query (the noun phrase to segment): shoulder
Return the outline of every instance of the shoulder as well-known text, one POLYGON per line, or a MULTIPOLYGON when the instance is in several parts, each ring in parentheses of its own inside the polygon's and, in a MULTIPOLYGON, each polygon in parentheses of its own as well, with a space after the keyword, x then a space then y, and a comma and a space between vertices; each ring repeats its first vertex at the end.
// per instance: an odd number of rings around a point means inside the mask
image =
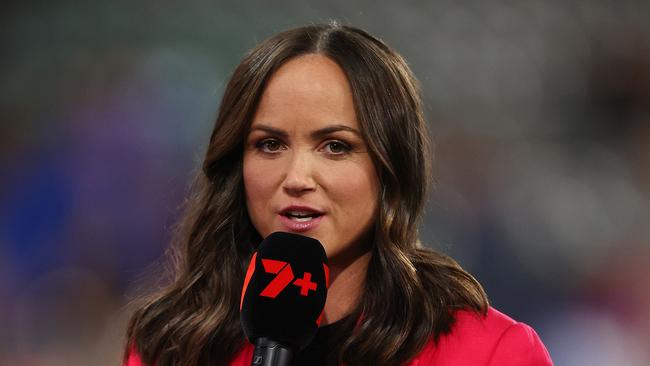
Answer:
POLYGON ((122 366, 145 366, 144 362, 142 361, 140 356, 135 346, 135 344, 131 343, 127 348, 126 356, 124 360, 123 361, 122 366))
POLYGON ((516 321, 495 309, 490 307, 486 316, 470 311, 456 311, 456 321, 450 333, 440 337, 439 341, 435 343, 431 340, 409 366, 420 366, 432 364, 461 365, 537 366, 553 365, 549 354, 536 332, 528 325, 516 321))
POLYGON ((253 357, 254 349, 254 345, 246 341, 244 345, 235 356, 233 360, 229 364, 229 366, 249 366, 253 357))
MULTIPOLYGON (((247 342, 244 345, 229 364, 229 366, 246 366, 250 365, 254 350, 254 346, 247 342)), ((132 343, 127 350, 127 354, 121 366, 147 366, 142 360, 137 350, 132 343)))

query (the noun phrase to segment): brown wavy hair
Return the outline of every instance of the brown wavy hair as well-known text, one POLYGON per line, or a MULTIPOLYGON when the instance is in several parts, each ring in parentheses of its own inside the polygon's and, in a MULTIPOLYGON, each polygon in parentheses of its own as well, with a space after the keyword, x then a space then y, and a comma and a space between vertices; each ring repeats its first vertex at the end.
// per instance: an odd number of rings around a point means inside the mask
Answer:
POLYGON ((127 338, 146 364, 156 366, 227 364, 245 343, 239 319, 239 300, 246 266, 255 247, 261 239, 248 218, 242 175, 243 145, 259 100, 271 75, 288 60, 304 54, 321 54, 335 61, 346 74, 352 91, 356 114, 380 181, 379 214, 375 224, 371 258, 368 266, 364 290, 360 301, 345 322, 346 335, 338 352, 340 361, 352 365, 396 365, 406 362, 418 353, 428 340, 449 332, 454 322, 454 310, 466 309, 485 314, 488 306, 487 298, 480 284, 451 258, 422 246, 417 237, 430 184, 432 155, 417 82, 403 58, 381 41, 360 29, 333 23, 306 26, 285 31, 264 41, 248 53, 235 70, 226 88, 201 170, 193 182, 190 196, 185 205, 185 213, 177 228, 171 247, 174 267, 171 283, 149 298, 135 311, 128 325, 127 338))

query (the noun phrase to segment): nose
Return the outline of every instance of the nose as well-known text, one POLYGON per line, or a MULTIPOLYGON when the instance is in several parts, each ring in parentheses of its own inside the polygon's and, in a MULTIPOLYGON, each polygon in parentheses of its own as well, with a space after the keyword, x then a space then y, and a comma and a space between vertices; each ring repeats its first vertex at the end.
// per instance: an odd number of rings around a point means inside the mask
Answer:
POLYGON ((292 196, 299 196, 309 192, 315 191, 317 184, 314 178, 315 166, 309 153, 305 152, 294 152, 286 168, 286 175, 282 184, 283 191, 292 196))

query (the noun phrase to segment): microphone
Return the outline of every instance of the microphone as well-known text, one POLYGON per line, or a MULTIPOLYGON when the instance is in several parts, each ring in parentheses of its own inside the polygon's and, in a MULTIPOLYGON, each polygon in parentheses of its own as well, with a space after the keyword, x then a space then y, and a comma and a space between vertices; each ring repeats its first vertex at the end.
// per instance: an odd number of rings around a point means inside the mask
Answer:
POLYGON ((326 254, 320 242, 310 237, 284 232, 274 232, 263 240, 252 257, 245 277, 240 306, 242 327, 246 336, 250 342, 256 344, 251 366, 290 366, 294 353, 303 349, 312 341, 321 321, 329 284, 329 271, 326 254))

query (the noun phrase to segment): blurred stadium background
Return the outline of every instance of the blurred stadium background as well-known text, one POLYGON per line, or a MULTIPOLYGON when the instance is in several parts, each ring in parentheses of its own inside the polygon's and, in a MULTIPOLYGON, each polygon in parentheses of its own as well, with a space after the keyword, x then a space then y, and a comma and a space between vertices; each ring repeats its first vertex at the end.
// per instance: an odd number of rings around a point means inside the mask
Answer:
POLYGON ((493 305, 536 328, 558 365, 650 365, 650 1, 415 1, 380 4, 373 1, 265 1, 221 3, 204 1, 119 1, 3 2, 0 6, 0 183, 0 365, 119 365, 129 300, 164 261, 163 253, 189 178, 200 162, 227 78, 244 53, 263 38, 289 27, 334 19, 360 27, 381 38, 405 56, 421 83, 436 151, 437 191, 432 195, 422 235, 425 243, 453 255, 485 285, 493 305))

